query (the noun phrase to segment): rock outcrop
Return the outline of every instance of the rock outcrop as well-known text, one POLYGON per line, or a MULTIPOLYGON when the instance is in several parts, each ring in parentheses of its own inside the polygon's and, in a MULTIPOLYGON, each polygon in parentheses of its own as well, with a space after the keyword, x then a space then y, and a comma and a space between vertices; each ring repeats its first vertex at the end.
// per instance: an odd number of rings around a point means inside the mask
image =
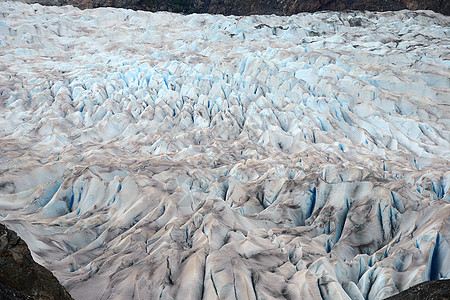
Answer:
POLYGON ((419 1, 417 0, 349 0, 342 1, 332 0, 309 0, 305 1, 293 0, 24 0, 24 2, 31 3, 38 3, 46 5, 64 5, 68 4, 81 8, 112 7, 128 8, 138 10, 161 11, 159 10, 181 13, 203 13, 233 15, 268 14, 285 15, 290 15, 302 12, 313 12, 325 10, 339 11, 348 10, 386 11, 407 9, 414 10, 432 10, 446 15, 450 15, 450 1, 432 0, 419 1))
POLYGON ((0 223, 0 299, 10 300, 22 299, 26 300, 30 299, 49 300, 58 299, 62 300, 67 299, 72 299, 68 292, 64 289, 50 271, 46 269, 34 261, 26 244, 14 231, 10 230, 4 225, 0 223))
POLYGON ((390 297, 384 300, 446 300, 450 299, 450 280, 433 280, 435 281, 430 281, 419 284, 408 289, 394 296, 390 297))

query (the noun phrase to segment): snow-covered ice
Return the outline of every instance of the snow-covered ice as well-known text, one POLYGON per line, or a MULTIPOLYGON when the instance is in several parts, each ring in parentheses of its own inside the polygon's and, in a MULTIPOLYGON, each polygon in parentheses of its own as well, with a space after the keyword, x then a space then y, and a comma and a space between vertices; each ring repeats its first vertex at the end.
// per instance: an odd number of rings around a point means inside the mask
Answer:
POLYGON ((35 259, 51 270, 76 299, 382 299, 423 281, 450 277, 450 18, 429 11, 371 12, 325 12, 284 17, 270 16, 234 17, 141 12, 108 8, 83 11, 72 7, 47 7, 0 1, 0 221, 16 231, 28 243, 35 259))

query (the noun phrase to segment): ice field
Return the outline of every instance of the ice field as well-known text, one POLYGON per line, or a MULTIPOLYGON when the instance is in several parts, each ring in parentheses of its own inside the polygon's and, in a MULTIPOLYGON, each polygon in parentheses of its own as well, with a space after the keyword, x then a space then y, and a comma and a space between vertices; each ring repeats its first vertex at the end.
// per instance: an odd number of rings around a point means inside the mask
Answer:
POLYGON ((288 17, 260 16, 181 15, 164 12, 153 13, 109 8, 82 10, 71 7, 49 7, 12 2, 0 2, 0 222, 15 230, 28 244, 36 260, 54 273, 75 299, 382 299, 424 281, 450 277, 450 18, 430 11, 305 13, 288 17))

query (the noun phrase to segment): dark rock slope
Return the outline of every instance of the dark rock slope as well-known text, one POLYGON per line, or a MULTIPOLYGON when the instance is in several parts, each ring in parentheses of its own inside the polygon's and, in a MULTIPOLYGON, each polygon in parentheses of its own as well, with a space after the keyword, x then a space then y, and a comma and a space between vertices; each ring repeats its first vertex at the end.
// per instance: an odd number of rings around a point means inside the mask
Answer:
POLYGON ((35 2, 47 5, 63 5, 68 4, 82 8, 111 7, 116 7, 155 11, 164 10, 182 13, 205 13, 231 15, 267 14, 288 15, 295 14, 301 12, 313 12, 323 10, 331 10, 335 11, 348 10, 358 10, 383 11, 407 9, 414 10, 432 10, 446 15, 450 15, 450 1, 444 0, 347 0, 340 1, 333 0, 23 0, 26 2, 35 2))
POLYGON ((33 261, 30 251, 25 243, 14 231, 10 230, 2 224, 0 224, 0 299, 8 300, 25 299, 51 300, 55 299, 62 300, 72 298, 64 288, 60 284, 50 271, 33 261))
POLYGON ((450 300, 450 280, 435 280, 422 283, 412 287, 394 296, 390 297, 384 300, 450 300))

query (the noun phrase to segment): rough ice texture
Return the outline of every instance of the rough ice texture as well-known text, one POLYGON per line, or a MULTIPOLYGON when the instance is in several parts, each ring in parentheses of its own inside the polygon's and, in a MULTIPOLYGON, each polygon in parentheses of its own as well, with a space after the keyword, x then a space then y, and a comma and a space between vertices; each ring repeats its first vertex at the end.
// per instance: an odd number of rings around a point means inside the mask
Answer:
POLYGON ((450 190, 450 60, 450 18, 429 11, 373 13, 352 12, 301 14, 288 17, 263 16, 233 17, 140 12, 108 8, 81 11, 71 7, 46 7, 10 2, 0 2, 0 221, 13 229, 28 243, 35 259, 53 272, 75 299, 382 299, 424 281, 449 278, 450 190))

